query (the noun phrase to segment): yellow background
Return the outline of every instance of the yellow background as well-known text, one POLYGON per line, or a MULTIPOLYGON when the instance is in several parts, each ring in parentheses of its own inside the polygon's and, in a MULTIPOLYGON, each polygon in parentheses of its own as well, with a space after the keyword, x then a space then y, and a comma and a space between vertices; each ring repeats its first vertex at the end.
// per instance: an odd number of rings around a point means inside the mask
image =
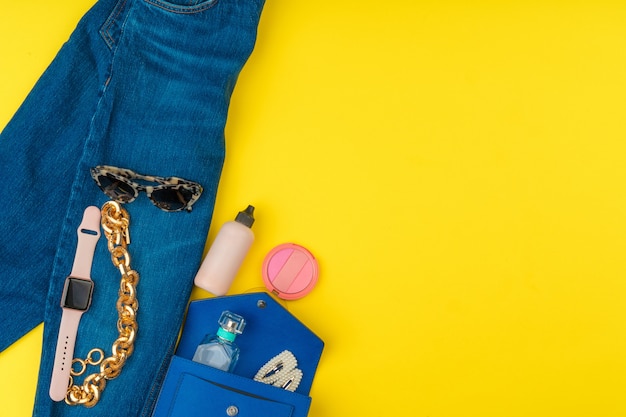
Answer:
MULTIPOLYGON (((297 242, 309 248, 320 261, 320 282, 311 294, 287 307, 327 343, 312 391, 311 417, 350 416, 494 417, 509 416, 626 416, 626 314, 623 303, 626 292, 626 198, 625 191, 626 5, 616 1, 339 1, 267 0, 256 47, 236 86, 227 127, 227 156, 209 239, 248 202, 257 206, 256 241, 231 292, 237 293, 261 286, 260 268, 264 255, 278 243, 297 242)), ((4 126, 93 0, 5 1, 0 17, 0 126, 4 126)), ((3 416, 30 416, 43 331, 39 327, 0 355, 0 404, 3 416)), ((193 298, 209 296, 197 289, 193 298)))

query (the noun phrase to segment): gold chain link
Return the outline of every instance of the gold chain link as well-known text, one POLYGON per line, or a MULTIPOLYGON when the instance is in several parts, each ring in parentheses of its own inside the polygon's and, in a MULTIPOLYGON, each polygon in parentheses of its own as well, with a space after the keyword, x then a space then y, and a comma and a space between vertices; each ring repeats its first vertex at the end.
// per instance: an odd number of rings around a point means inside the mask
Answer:
POLYGON ((112 355, 105 358, 102 349, 92 349, 86 359, 74 359, 72 364, 77 363, 82 367, 76 372, 72 368, 70 383, 66 396, 65 402, 70 405, 83 405, 87 407, 93 407, 99 401, 100 396, 106 385, 106 381, 118 377, 127 359, 132 355, 136 334, 138 328, 136 318, 138 303, 136 296, 136 288, 139 278, 139 274, 130 267, 131 258, 126 248, 130 242, 128 213, 118 202, 108 201, 102 208, 101 224, 108 242, 108 247, 113 264, 120 272, 121 278, 117 304, 118 317, 117 326, 119 337, 112 343, 112 355), (101 371, 86 376, 81 386, 73 383, 73 376, 79 376, 85 373, 87 365, 99 366, 101 371), (97 359, 93 358, 94 352, 99 354, 97 359))

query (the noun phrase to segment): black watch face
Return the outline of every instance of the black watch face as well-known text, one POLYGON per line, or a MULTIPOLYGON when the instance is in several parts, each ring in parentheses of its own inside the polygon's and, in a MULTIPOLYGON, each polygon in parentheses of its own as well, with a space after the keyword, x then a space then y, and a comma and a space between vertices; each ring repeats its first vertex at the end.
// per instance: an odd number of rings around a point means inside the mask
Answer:
POLYGON ((91 299, 93 287, 93 281, 72 277, 68 277, 66 280, 63 296, 61 302, 61 307, 84 311, 88 309, 91 299))

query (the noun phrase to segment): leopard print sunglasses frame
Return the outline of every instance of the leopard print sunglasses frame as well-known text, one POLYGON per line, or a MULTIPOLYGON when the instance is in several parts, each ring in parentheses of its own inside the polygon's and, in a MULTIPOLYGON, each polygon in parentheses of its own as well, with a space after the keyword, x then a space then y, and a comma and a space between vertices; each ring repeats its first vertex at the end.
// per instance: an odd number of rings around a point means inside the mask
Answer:
POLYGON ((138 174, 132 170, 105 165, 100 165, 90 169, 92 178, 104 193, 112 199, 121 203, 131 203, 137 198, 140 192, 144 191, 152 203, 162 210, 169 212, 175 212, 184 210, 191 211, 193 205, 201 196, 203 189, 200 184, 177 177, 162 177, 138 174), (141 184, 132 180, 138 180, 160 184, 154 186, 141 184))

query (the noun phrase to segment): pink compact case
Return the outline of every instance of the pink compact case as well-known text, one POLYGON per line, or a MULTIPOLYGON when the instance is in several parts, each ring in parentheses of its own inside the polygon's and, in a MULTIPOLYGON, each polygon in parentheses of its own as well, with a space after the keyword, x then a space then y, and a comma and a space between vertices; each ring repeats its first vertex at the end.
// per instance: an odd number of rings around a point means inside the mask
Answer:
POLYGON ((273 248, 265 257, 262 268, 262 275, 266 288, 280 298, 287 300, 291 300, 298 299, 306 295, 312 290, 316 283, 318 278, 318 263, 314 256, 305 248, 299 245, 292 243, 286 243, 273 248))

